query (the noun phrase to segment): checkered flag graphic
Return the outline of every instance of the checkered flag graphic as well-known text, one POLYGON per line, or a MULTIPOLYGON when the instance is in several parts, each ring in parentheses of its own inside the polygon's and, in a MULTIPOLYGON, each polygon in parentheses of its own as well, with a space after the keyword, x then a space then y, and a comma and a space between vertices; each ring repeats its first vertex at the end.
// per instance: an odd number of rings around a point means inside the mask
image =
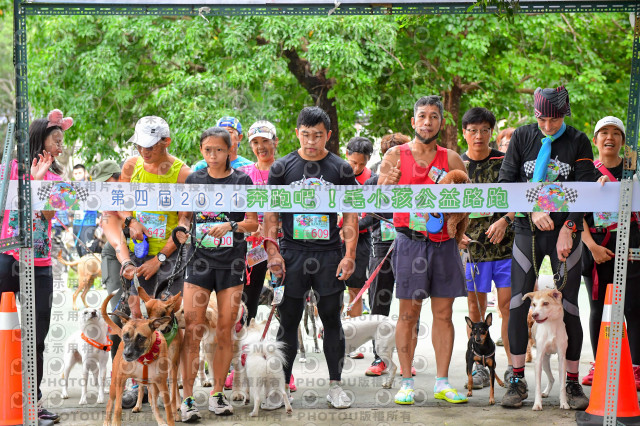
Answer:
POLYGON ((570 188, 565 188, 564 186, 560 185, 564 190, 566 195, 566 200, 571 203, 573 203, 577 200, 578 196, 578 191, 574 189, 570 188))
POLYGON ((48 199, 53 184, 49 183, 49 184, 42 183, 40 187, 38 188, 37 192, 37 196, 40 201, 43 201, 48 199))
POLYGON ((538 198, 539 191, 543 186, 543 184, 538 185, 538 186, 531 188, 526 191, 526 197, 528 202, 531 203, 537 202, 538 198))
POLYGON ((85 201, 87 200, 89 195, 89 191, 86 188, 77 186, 73 186, 76 191, 77 197, 79 201, 85 201))
POLYGON ((536 162, 535 160, 532 160, 525 162, 524 167, 525 174, 528 176, 528 175, 532 175, 534 171, 536 162))
POLYGON ((565 177, 565 178, 569 176, 571 170, 571 166, 558 160, 558 157, 556 157, 555 161, 558 166, 559 172, 559 174, 565 177))

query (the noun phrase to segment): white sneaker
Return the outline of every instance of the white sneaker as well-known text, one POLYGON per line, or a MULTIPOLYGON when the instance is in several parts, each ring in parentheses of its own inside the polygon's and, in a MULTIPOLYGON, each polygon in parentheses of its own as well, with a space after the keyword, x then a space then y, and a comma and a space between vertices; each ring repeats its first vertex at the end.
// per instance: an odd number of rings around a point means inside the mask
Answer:
POLYGON ((233 408, 222 391, 209 396, 208 405, 208 409, 213 412, 217 415, 229 415, 233 414, 233 408))
POLYGON ((350 407, 352 403, 350 399, 341 387, 338 385, 330 387, 327 397, 327 400, 330 406, 334 408, 341 409, 345 409, 350 407))
POLYGON ((195 404, 195 401, 193 397, 188 397, 181 403, 180 408, 181 418, 182 422, 189 422, 199 420, 202 418, 195 404))

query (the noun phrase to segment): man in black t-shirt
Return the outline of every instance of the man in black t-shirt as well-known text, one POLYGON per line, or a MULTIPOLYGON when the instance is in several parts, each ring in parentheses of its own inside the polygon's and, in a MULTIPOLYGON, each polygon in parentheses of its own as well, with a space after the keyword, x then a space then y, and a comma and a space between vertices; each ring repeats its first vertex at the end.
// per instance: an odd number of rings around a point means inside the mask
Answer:
MULTIPOLYGON (((553 212, 535 211, 529 215, 517 214, 515 221, 515 235, 511 273, 512 291, 508 332, 514 375, 510 378, 507 391, 502 400, 502 405, 508 407, 520 407, 527 396, 527 385, 524 379, 524 371, 527 342, 527 315, 530 305, 530 299, 522 300, 523 295, 534 290, 538 270, 545 255, 549 256, 554 274, 561 278, 557 284, 562 293, 565 323, 568 336, 568 347, 566 353, 567 384, 566 388, 568 403, 572 409, 585 409, 589 402, 578 381, 579 361, 582 347, 583 333, 579 315, 578 296, 581 278, 580 260, 582 251, 581 236, 584 212, 553 212)), ((564 117, 571 114, 568 93, 564 86, 556 89, 536 89, 534 96, 534 107, 537 123, 517 128, 514 132, 499 174, 499 182, 552 182, 595 181, 595 171, 590 141, 585 134, 564 123, 564 117)))
MULTIPOLYGON (((327 399, 334 408, 348 408, 352 402, 340 386, 343 359, 345 355, 345 343, 340 315, 345 282, 354 272, 358 229, 357 213, 344 213, 343 231, 346 254, 342 257, 339 231, 336 213, 322 213, 314 211, 312 201, 301 206, 301 213, 264 213, 265 245, 268 255, 268 265, 272 273, 281 278, 284 286, 284 298, 279 306, 280 316, 280 326, 277 339, 285 343, 285 379, 288 388, 298 345, 297 332, 308 293, 312 288, 316 295, 318 312, 325 330, 323 346, 330 378, 330 387, 327 399), (275 242, 280 216, 282 220, 283 236, 279 252, 275 242)), ((268 185, 291 185, 306 189, 337 185, 357 185, 352 169, 348 163, 326 149, 326 144, 331 135, 329 116, 319 107, 306 107, 298 115, 296 133, 301 147, 275 162, 270 170, 268 185)))

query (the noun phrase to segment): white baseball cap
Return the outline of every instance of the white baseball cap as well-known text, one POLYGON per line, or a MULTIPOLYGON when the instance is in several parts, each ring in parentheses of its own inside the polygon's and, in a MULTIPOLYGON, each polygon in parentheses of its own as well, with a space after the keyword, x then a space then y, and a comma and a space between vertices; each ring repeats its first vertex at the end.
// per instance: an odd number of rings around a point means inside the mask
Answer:
POLYGON ((601 128, 607 126, 613 126, 618 128, 622 133, 624 138, 626 136, 625 131, 625 127, 623 123, 619 118, 612 116, 607 116, 598 121, 595 127, 594 134, 594 138, 601 128))
POLYGON ((145 148, 149 148, 158 143, 161 139, 170 137, 170 130, 167 122, 162 118, 155 116, 147 116, 138 120, 135 127, 135 134, 127 141, 145 148))
POLYGON ((269 139, 276 139, 276 129, 274 125, 270 122, 265 120, 254 122, 250 128, 248 132, 248 138, 249 142, 256 137, 263 137, 269 139))

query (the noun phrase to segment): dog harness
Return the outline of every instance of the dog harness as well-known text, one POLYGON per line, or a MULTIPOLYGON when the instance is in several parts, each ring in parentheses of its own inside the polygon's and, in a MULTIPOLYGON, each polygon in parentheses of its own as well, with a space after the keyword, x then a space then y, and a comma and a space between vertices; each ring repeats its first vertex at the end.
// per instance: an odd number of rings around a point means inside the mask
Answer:
POLYGON ((473 354, 477 357, 481 358, 482 360, 482 365, 486 367, 486 359, 489 358, 493 357, 495 353, 495 347, 494 350, 491 354, 487 355, 483 355, 479 354, 476 350, 472 348, 473 354))
POLYGON ((107 336, 106 339, 107 339, 107 343, 106 344, 102 344, 88 337, 83 333, 81 333, 81 338, 90 345, 98 349, 103 351, 108 352, 110 351, 113 343, 111 339, 107 336))
POLYGON ((138 362, 143 365, 142 379, 136 381, 141 384, 147 385, 149 384, 148 377, 148 364, 152 363, 157 360, 159 356, 160 348, 161 341, 159 332, 155 331, 156 340, 148 352, 137 359, 138 362))

